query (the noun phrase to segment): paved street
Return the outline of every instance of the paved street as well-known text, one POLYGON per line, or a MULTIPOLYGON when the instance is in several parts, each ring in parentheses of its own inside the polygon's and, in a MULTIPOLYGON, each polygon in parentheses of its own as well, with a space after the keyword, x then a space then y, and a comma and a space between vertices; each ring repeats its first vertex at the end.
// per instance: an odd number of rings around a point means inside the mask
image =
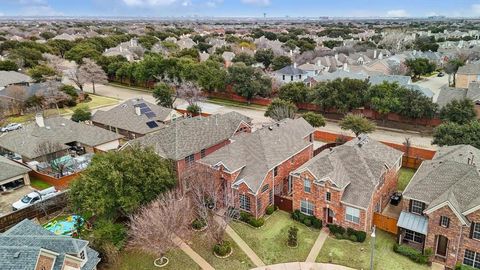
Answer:
MULTIPOLYGON (((412 145, 424 148, 436 149, 436 146, 431 145, 432 138, 423 136, 417 133, 406 132, 393 130, 381 130, 379 129, 372 133, 371 137, 377 140, 392 142, 402 144, 407 137, 411 138, 412 145)), ((151 93, 124 88, 111 85, 96 85, 96 93, 100 95, 117 98, 123 100, 139 97, 151 102, 156 102, 152 96, 151 93)), ((253 122, 257 127, 264 123, 272 123, 271 119, 264 116, 264 111, 257 109, 253 109, 228 106, 223 106, 219 109, 219 113, 224 113, 234 111, 241 113, 253 119, 253 122)), ((354 134, 343 130, 334 122, 328 122, 326 126, 318 129, 321 130, 348 135, 352 135, 354 134)), ((91 85, 85 85, 85 91, 89 92, 93 91, 91 85)), ((185 102, 182 100, 177 100, 176 106, 185 102)), ((442 80, 435 80, 439 86, 441 81, 442 80)), ((108 110, 110 107, 105 107, 101 110, 108 110)))
POLYGON ((434 103, 437 99, 441 87, 448 84, 448 74, 444 74, 446 75, 442 77, 429 77, 428 79, 424 79, 413 84, 417 84, 420 86, 428 88, 432 91, 433 91, 435 95, 434 95, 433 99, 434 103))

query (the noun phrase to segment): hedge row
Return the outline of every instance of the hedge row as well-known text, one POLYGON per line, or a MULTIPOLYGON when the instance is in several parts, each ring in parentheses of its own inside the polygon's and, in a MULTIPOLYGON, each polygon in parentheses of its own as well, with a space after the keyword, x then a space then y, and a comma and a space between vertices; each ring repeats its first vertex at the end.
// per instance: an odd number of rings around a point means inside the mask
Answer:
POLYGON ((397 243, 395 243, 393 247, 394 252, 398 253, 407 257, 413 261, 420 264, 428 264, 431 254, 431 249, 426 249, 424 253, 407 245, 401 245, 397 243))
POLYGON ((317 229, 321 229, 322 227, 322 221, 314 216, 312 216, 306 215, 300 212, 300 210, 296 209, 291 215, 292 219, 293 219, 304 224, 308 227, 312 227, 311 226, 317 229))
POLYGON ((348 239, 354 242, 364 242, 366 238, 366 232, 362 231, 358 231, 351 228, 346 229, 341 226, 333 224, 329 224, 328 227, 331 233, 334 234, 337 239, 348 239))
POLYGON ((263 226, 263 225, 265 221, 263 218, 259 218, 257 219, 251 214, 247 212, 241 211, 240 214, 240 220, 249 224, 252 226, 257 228, 263 226))
POLYGON ((477 270, 479 269, 470 266, 464 265, 463 265, 459 263, 459 265, 458 263, 455 267, 455 270, 477 270))

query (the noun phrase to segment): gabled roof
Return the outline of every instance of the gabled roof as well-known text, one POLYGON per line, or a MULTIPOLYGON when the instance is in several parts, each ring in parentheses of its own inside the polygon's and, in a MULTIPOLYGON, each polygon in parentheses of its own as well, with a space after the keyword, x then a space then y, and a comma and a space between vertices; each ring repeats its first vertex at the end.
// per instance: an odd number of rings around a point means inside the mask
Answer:
POLYGON ((332 81, 336 79, 341 79, 346 78, 364 80, 368 78, 366 75, 358 73, 350 72, 343 70, 337 70, 334 72, 321 74, 313 78, 317 81, 332 81))
POLYGON ((27 75, 14 71, 0 71, 0 88, 12 84, 24 83, 28 83, 33 81, 31 77, 27 75))
POLYGON ((157 132, 148 134, 147 135, 128 142, 127 145, 133 145, 138 143, 142 146, 153 147, 156 153, 162 157, 177 160, 182 159, 192 154, 200 152, 202 149, 206 149, 228 139, 233 136, 235 132, 239 127, 241 123, 250 124, 251 119, 241 114, 234 112, 230 112, 225 114, 217 114, 206 117, 201 116, 185 119, 181 121, 176 121, 167 127, 161 129, 157 132))
POLYGON ((291 76, 291 75, 295 76, 296 75, 302 75, 307 73, 307 72, 299 68, 294 67, 293 65, 288 65, 290 66, 286 66, 279 70, 275 71, 277 73, 291 76))
POLYGON ((1 147, 25 157, 32 159, 42 156, 37 150, 39 145, 46 142, 52 142, 59 143, 63 148, 55 150, 59 151, 68 149, 66 143, 75 142, 79 142, 85 145, 93 147, 120 139, 124 136, 115 133, 95 126, 78 123, 62 117, 44 118, 44 127, 38 126, 35 122, 24 125, 23 128, 10 132, 0 137, 0 147, 1 147))
POLYGON ((9 159, 2 156, 0 156, 0 182, 7 179, 18 176, 20 176, 31 171, 31 169, 27 167, 9 159))
POLYGON ((438 104, 439 108, 442 108, 452 101, 455 100, 460 100, 464 99, 467 95, 467 89, 458 88, 450 87, 446 85, 441 87, 436 102, 438 104))
POLYGON ((166 108, 146 101, 138 98, 134 98, 124 102, 107 111, 98 110, 92 117, 92 121, 95 122, 141 134, 145 134, 154 132, 166 126, 161 122, 166 122, 172 113, 180 115, 173 109, 166 108), (136 107, 141 108, 141 114, 137 116, 136 107), (146 110, 153 112, 153 114, 147 114, 143 111, 146 110), (151 127, 147 124, 153 121, 155 124, 151 127))
POLYGON ((480 150, 469 145, 458 145, 443 147, 439 149, 432 160, 423 162, 410 182, 404 192, 404 196, 411 199, 422 201, 428 205, 426 211, 433 211, 441 206, 447 205, 465 221, 467 221, 463 215, 469 210, 480 205, 480 200, 478 196, 480 193, 480 180, 479 169, 477 165, 480 160, 480 150))
POLYGON ((402 156, 402 152, 392 148, 372 139, 365 135, 361 136, 342 145, 322 152, 293 172, 292 174, 299 174, 306 170, 310 171, 314 175, 316 184, 328 178, 338 189, 345 189, 341 201, 349 204, 363 208, 367 208, 370 203, 371 196, 375 190, 376 185, 380 182, 381 175, 386 172, 387 168, 392 168, 395 164, 402 156))
POLYGON ((393 83, 397 83, 401 86, 405 86, 410 84, 411 82, 411 77, 409 76, 395 75, 371 75, 369 79, 370 84, 375 85, 381 84, 384 82, 393 83))
POLYGON ((261 186, 268 172, 281 163, 312 144, 305 138, 314 131, 314 128, 302 118, 294 119, 286 119, 258 130, 250 134, 241 134, 232 138, 233 142, 202 159, 200 162, 212 166, 221 164, 231 172, 242 170, 236 180, 237 183, 241 181, 246 183, 253 193, 257 193, 261 186))
POLYGON ((467 64, 458 68, 457 75, 476 75, 480 74, 480 63, 470 63, 468 64, 467 64))
POLYGON ((56 235, 44 229, 40 226, 27 219, 25 219, 4 233, 0 235, 0 265, 2 270, 34 269, 37 261, 38 256, 41 250, 48 250, 59 254, 56 259, 52 270, 61 270, 66 254, 76 256, 84 249, 86 249, 88 261, 82 268, 82 270, 93 270, 100 261, 99 253, 88 247, 88 241, 60 235, 56 235))

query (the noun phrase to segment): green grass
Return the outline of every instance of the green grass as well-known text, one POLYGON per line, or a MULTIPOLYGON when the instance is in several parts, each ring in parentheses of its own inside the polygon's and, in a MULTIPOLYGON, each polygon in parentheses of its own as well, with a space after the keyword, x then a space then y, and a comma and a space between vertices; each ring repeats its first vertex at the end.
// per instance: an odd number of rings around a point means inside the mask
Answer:
POLYGON ((234 222, 230 225, 267 265, 285 262, 305 261, 315 241, 319 234, 319 230, 311 229, 302 224, 298 223, 292 219, 289 214, 283 211, 277 211, 267 219, 263 227, 255 229, 245 224, 237 222, 234 222), (298 248, 291 248, 287 246, 288 230, 291 226, 295 226, 299 229, 298 234, 298 248))
POLYGON ((266 110, 267 107, 265 106, 260 105, 256 104, 251 104, 235 101, 219 98, 208 98, 208 100, 207 101, 214 104, 228 106, 246 108, 251 109, 266 110))
POLYGON ((191 248, 195 251, 216 269, 220 270, 245 269, 250 269, 254 267, 253 263, 250 260, 246 254, 237 246, 233 240, 228 237, 226 239, 232 244, 233 252, 228 258, 217 258, 213 253, 214 242, 210 239, 205 232, 201 232, 194 235, 193 240, 189 244, 191 248))
MULTIPOLYGON (((338 264, 357 269, 370 269, 371 236, 368 236, 364 243, 355 243, 348 240, 340 240, 330 237, 327 238, 316 261, 318 262, 338 264)), ((415 263, 406 257, 396 253, 393 250, 393 246, 396 240, 395 236, 377 229, 377 231, 375 242, 374 269, 379 270, 389 270, 393 269, 398 270, 408 270, 412 269, 419 270, 425 270, 430 269, 427 265, 420 265, 415 263)))
POLYGON ((169 260, 169 264, 167 266, 160 268, 155 267, 153 263, 157 256, 140 251, 122 251, 119 256, 117 262, 111 265, 100 267, 100 269, 107 270, 159 270, 157 269, 168 270, 187 269, 189 270, 200 269, 200 267, 182 251, 178 249, 176 249, 167 253, 166 258, 167 256, 169 260))
POLYGON ((77 106, 69 108, 69 110, 73 111, 74 110, 79 106, 83 105, 87 105, 89 109, 93 109, 108 106, 115 105, 119 103, 119 100, 115 99, 115 98, 100 96, 99 95, 89 94, 89 96, 91 100, 87 102, 77 104, 77 106))
POLYGON ((399 172, 399 177, 398 181, 397 188, 399 191, 403 191, 406 187, 410 181, 414 174, 416 170, 407 168, 401 168, 399 172))
POLYGON ((38 190, 42 190, 53 186, 48 183, 47 183, 42 180, 35 178, 31 177, 30 180, 30 185, 34 188, 38 190))
POLYGON ((123 84, 115 82, 110 82, 106 85, 109 85, 121 88, 127 89, 144 92, 148 92, 150 93, 154 90, 152 89, 143 87, 135 86, 130 86, 123 84))

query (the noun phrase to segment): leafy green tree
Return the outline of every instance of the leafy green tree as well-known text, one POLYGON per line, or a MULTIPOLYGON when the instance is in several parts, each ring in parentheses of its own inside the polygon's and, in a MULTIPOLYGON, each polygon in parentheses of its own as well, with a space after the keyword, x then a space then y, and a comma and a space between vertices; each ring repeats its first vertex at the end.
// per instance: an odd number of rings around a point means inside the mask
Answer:
POLYGON ((376 127, 374 123, 369 120, 364 116, 359 114, 347 114, 339 123, 341 129, 346 130, 351 130, 357 137, 361 134, 364 133, 370 133, 374 131, 376 127))
POLYGON ((194 103, 194 104, 189 105, 187 108, 187 112, 194 116, 199 115, 201 112, 201 107, 197 104, 194 103))
POLYGON ((469 99, 465 99, 461 100, 453 100, 440 110, 440 118, 445 121, 454 122, 460 124, 465 124, 471 121, 476 119, 476 113, 473 101, 469 99))
POLYGON ((268 96, 271 92, 271 79, 265 76, 255 68, 247 66, 243 63, 237 63, 228 68, 228 73, 227 83, 231 84, 234 91, 238 94, 250 101, 254 97, 257 95, 264 96, 268 96))
POLYGON ((422 75, 428 74, 436 70, 436 65, 432 62, 426 58, 418 58, 414 59, 408 59, 405 61, 405 65, 406 65, 409 71, 412 76, 412 78, 419 78, 421 74, 422 75))
POLYGON ((65 40, 48 40, 47 43, 48 46, 51 47, 54 54, 58 55, 63 58, 64 57, 66 52, 73 48, 74 45, 75 47, 75 43, 71 41, 65 40))
POLYGON ((79 43, 73 47, 64 54, 64 56, 66 59, 74 61, 79 64, 83 64, 83 58, 96 59, 101 55, 101 53, 96 46, 90 43, 79 43))
POLYGON ((38 65, 39 61, 43 60, 42 53, 42 52, 38 50, 33 48, 24 47, 21 47, 10 50, 8 56, 9 59, 14 61, 21 66, 22 66, 26 68, 30 68, 35 66, 38 65))
POLYGON ((281 86, 279 90, 279 98, 290 101, 294 103, 305 103, 310 101, 310 95, 312 91, 303 83, 301 82, 291 82, 281 86))
POLYGON ((148 50, 150 50, 153 46, 153 45, 159 41, 159 39, 154 36, 150 35, 143 35, 138 38, 138 42, 145 48, 148 50))
POLYGON ((46 40, 48 40, 56 36, 55 35, 53 32, 46 31, 41 33, 40 32, 40 36, 46 40))
POLYGON ((235 56, 232 60, 232 62, 236 63, 241 62, 243 62, 245 65, 250 66, 254 64, 255 62, 255 58, 244 52, 243 52, 236 55, 235 56))
POLYGON ((302 116, 311 126, 316 127, 322 127, 326 125, 326 121, 324 117, 320 114, 319 114, 312 112, 306 112, 308 113, 304 113, 302 116))
POLYGON ((78 94, 74 86, 70 85, 64 85, 59 88, 59 91, 61 91, 67 94, 74 99, 77 99, 78 95, 78 94))
POLYGON ((292 63, 291 59, 287 56, 280 55, 282 56, 276 56, 272 61, 272 66, 273 70, 278 70, 283 68, 283 67, 291 65, 292 63))
POLYGON ((333 49, 335 47, 341 46, 342 45, 342 41, 332 40, 325 40, 327 41, 323 41, 323 45, 328 48, 333 49))
POLYGON ((199 52, 198 50, 194 48, 189 48, 191 49, 182 49, 181 51, 177 52, 175 56, 179 58, 183 57, 187 57, 193 59, 197 61, 199 60, 199 52))
POLYGON ((155 99, 158 105, 168 108, 173 108, 173 105, 176 99, 175 95, 175 91, 172 87, 165 83, 162 82, 157 84, 153 91, 153 96, 155 99))
POLYGON ((383 82, 382 84, 376 85, 371 86, 367 92, 367 99, 369 100, 371 108, 375 110, 384 116, 388 115, 388 113, 397 111, 400 105, 400 100, 397 94, 399 86, 397 83, 393 83, 383 82))
POLYGON ((334 109, 342 113, 350 112, 353 109, 363 106, 366 93, 369 87, 369 83, 367 81, 354 79, 345 78, 343 79, 338 79, 324 83, 317 84, 313 89, 313 93, 314 103, 318 105, 323 109, 334 109))
POLYGON ((71 118, 72 121, 78 122, 82 122, 90 120, 92 115, 88 107, 89 106, 84 105, 82 106, 80 106, 74 110, 74 112, 71 118))
POLYGON ((3 60, 5 61, 0 61, 0 70, 9 71, 16 71, 18 70, 18 66, 14 61, 8 60, 3 60))
POLYGON ((402 116, 412 119, 419 119, 423 118, 432 119, 436 114, 438 109, 438 105, 432 101, 432 99, 426 96, 421 92, 417 90, 414 90, 403 87, 399 87, 396 93, 399 98, 400 102, 400 106, 396 112, 402 116))
POLYGON ((206 52, 213 46, 205 42, 200 42, 194 47, 200 52, 206 52))
POLYGON ((47 80, 47 78, 57 75, 54 69, 48 66, 44 65, 38 65, 28 70, 28 73, 32 78, 36 82, 42 82, 47 80))
POLYGON ((438 50, 439 46, 436 42, 434 36, 429 36, 427 37, 417 37, 415 40, 413 44, 415 49, 417 50, 424 51, 430 51, 435 52, 438 50))
POLYGON ((160 194, 172 188, 176 185, 176 177, 173 168, 172 161, 163 159, 156 154, 152 148, 142 148, 137 145, 127 146, 123 151, 108 152, 94 156, 91 163, 81 176, 71 183, 69 197, 74 209, 78 211, 90 211, 97 215, 107 217, 116 217, 120 215, 124 216, 132 213, 142 205, 151 201, 160 194))
POLYGON ((273 60, 275 56, 273 50, 271 49, 261 49, 256 51, 254 56, 256 61, 263 64, 266 70, 267 69, 268 69, 272 63, 273 60))
POLYGON ((446 122, 435 128, 434 132, 433 137, 434 138, 432 143, 441 146, 448 146, 453 145, 466 144, 471 145, 477 148, 480 148, 480 136, 477 135, 480 134, 480 121, 474 120, 462 125, 454 122, 446 122))
POLYGON ((209 60, 203 62, 199 64, 194 68, 196 73, 196 81, 201 88, 206 92, 223 91, 226 87, 226 83, 228 75, 227 71, 226 71, 221 63, 215 61, 209 60))
POLYGON ((283 119, 288 118, 294 119, 297 111, 297 106, 296 108, 295 104, 290 101, 284 100, 277 98, 276 97, 268 107, 264 115, 273 119, 276 121, 279 121, 283 119))

